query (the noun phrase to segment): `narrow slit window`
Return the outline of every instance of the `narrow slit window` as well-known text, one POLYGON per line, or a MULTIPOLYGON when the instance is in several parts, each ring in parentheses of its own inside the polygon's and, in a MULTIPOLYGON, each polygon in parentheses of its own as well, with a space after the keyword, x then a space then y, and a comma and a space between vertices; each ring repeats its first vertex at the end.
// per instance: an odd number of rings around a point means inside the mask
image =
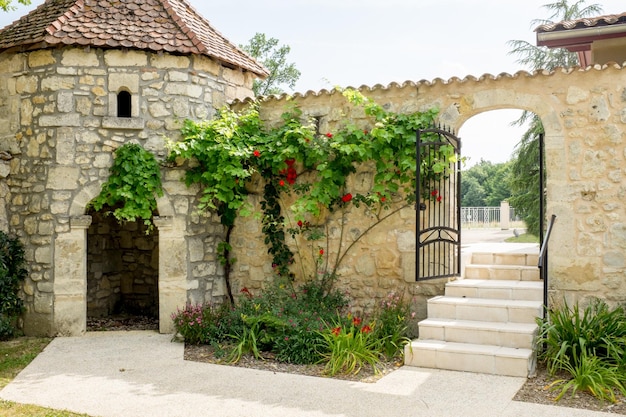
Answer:
POLYGON ((130 118, 132 115, 132 111, 131 94, 126 91, 120 91, 117 96, 117 117, 126 118, 130 118))

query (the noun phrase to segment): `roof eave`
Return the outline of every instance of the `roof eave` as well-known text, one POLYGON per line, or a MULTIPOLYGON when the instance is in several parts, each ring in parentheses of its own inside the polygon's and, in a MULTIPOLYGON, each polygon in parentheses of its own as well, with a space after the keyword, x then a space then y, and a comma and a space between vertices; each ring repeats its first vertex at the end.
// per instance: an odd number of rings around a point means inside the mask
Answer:
POLYGON ((572 51, 579 51, 583 44, 590 48, 591 43, 598 40, 608 39, 622 37, 626 36, 626 24, 615 25, 564 30, 550 31, 546 32, 537 30, 537 46, 546 46, 550 48, 566 48, 572 51))

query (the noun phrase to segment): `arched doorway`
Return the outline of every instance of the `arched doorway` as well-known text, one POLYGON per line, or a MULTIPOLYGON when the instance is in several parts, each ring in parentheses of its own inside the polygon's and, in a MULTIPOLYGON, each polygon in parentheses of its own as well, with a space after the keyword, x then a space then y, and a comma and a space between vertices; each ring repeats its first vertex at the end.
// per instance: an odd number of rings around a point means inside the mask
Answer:
POLYGON ((527 231, 527 226, 523 220, 528 217, 529 208, 526 201, 530 200, 537 204, 537 214, 533 214, 533 220, 539 216, 540 184, 538 176, 541 159, 536 145, 530 154, 522 151, 522 164, 529 168, 520 174, 520 161, 516 153, 519 149, 519 145, 533 140, 538 144, 538 138, 534 136, 522 141, 531 126, 530 122, 535 115, 527 112, 525 120, 521 125, 516 123, 522 115, 523 110, 515 109, 503 109, 483 112, 473 116, 461 126, 459 135, 463 140, 463 155, 467 160, 462 169, 461 206, 461 223, 464 244, 503 242, 507 240, 529 241, 538 238, 538 233, 520 238, 527 231), (522 201, 521 207, 515 207, 522 201))

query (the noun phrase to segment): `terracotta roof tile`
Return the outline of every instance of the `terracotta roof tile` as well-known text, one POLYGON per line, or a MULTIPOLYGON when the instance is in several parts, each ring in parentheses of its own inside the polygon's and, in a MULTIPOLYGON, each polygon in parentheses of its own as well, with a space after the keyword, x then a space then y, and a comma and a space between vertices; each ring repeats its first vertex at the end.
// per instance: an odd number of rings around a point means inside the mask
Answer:
POLYGON ((626 23, 626 11, 625 13, 600 16, 588 18, 580 18, 582 19, 563 21, 554 23, 550 23, 538 26, 534 31, 539 33, 557 31, 604 26, 626 23))
POLYGON ((267 70, 243 51, 229 41, 220 33, 185 0, 48 0, 23 18, 0 30, 0 50, 15 48, 32 49, 60 44, 150 50, 156 52, 163 51, 182 54, 203 54, 229 64, 252 72, 259 76, 264 77, 268 75, 267 70))

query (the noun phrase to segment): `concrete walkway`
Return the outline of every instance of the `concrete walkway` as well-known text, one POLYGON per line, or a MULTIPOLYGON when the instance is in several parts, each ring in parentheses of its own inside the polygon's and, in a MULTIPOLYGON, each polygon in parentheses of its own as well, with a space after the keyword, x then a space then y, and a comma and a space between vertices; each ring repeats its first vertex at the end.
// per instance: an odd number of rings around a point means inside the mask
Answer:
POLYGON ((2 399, 85 413, 95 417, 176 417, 180 416, 243 417, 400 417, 493 417, 598 417, 612 414, 511 401, 515 394, 524 383, 525 379, 419 368, 403 367, 385 376, 375 383, 361 383, 183 361, 183 344, 170 342, 171 336, 148 332, 99 332, 73 338, 57 338, 0 393, 2 399))

